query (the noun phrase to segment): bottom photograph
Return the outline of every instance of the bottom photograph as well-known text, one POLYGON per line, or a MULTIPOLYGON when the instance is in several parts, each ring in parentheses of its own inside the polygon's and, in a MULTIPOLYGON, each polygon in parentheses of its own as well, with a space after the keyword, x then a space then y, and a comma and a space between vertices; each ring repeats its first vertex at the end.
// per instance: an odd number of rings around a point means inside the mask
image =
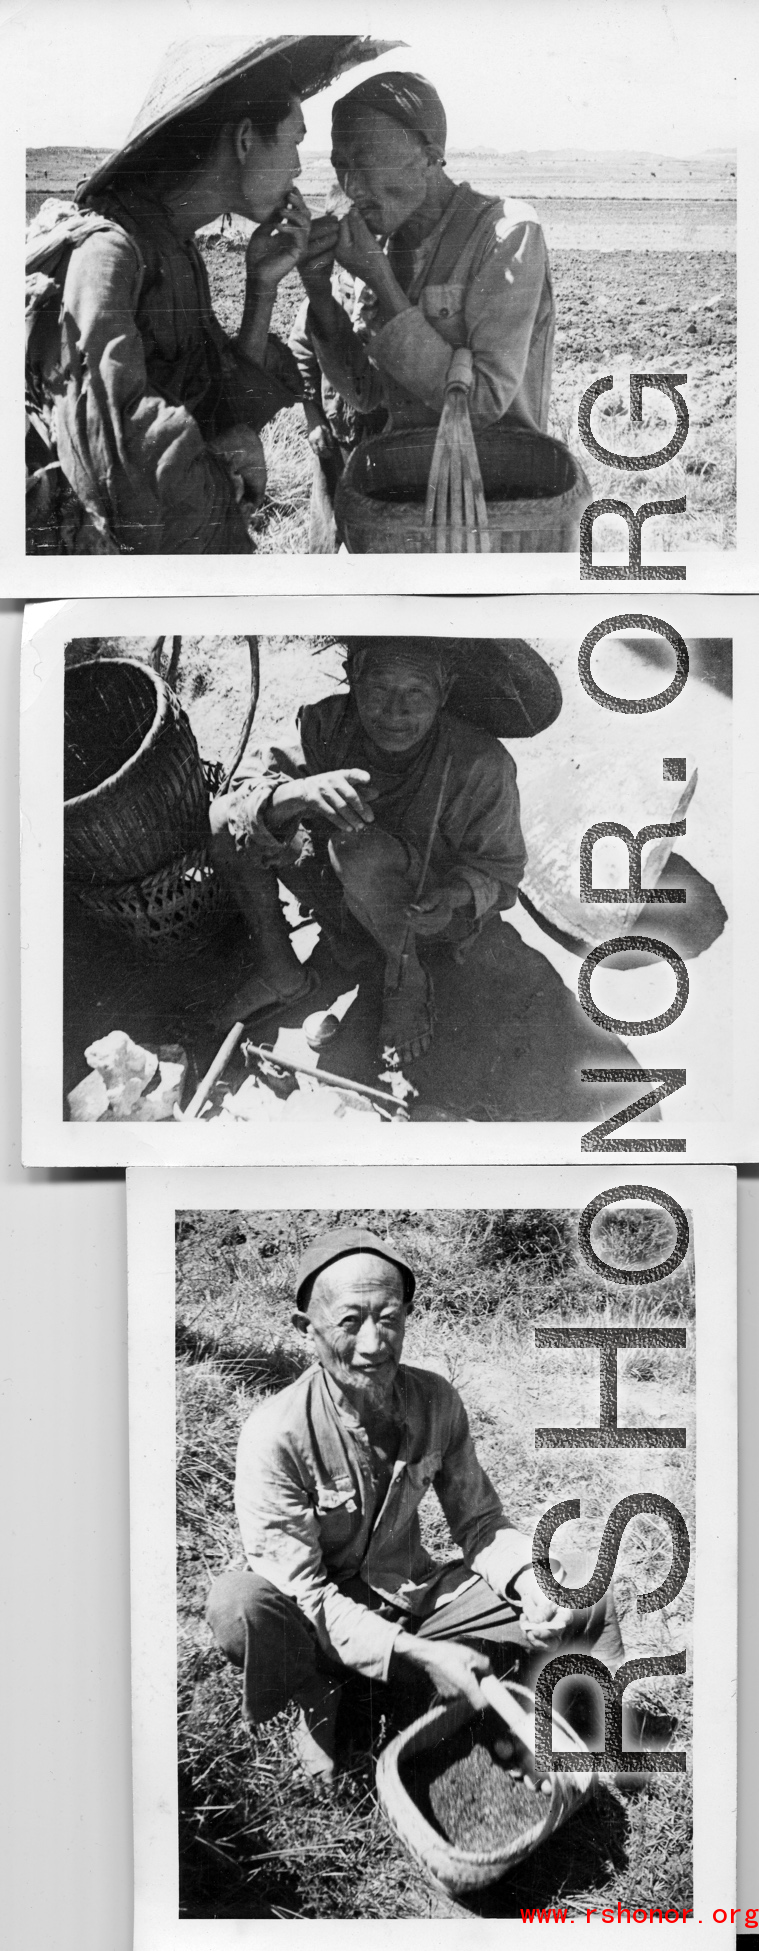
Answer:
POLYGON ((232 1919, 454 1919, 526 1922, 676 1921, 703 1928, 732 1899, 734 1872, 734 1174, 728 1169, 620 1170, 361 1171, 129 1171, 137 1945, 158 1943, 158 1921, 208 1920, 198 1943, 238 1942, 232 1919))

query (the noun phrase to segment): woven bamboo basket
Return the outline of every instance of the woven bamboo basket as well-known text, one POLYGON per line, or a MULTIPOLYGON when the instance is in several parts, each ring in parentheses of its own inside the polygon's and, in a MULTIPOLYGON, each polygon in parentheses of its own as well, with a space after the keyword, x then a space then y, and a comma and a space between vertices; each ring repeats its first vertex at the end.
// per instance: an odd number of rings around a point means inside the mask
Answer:
POLYGON ((135 951, 149 955, 152 960, 201 952, 211 936, 217 934, 220 921, 233 912, 234 905, 226 885, 214 870, 207 848, 202 846, 165 864, 155 873, 139 881, 120 884, 82 884, 77 887, 78 902, 108 933, 128 936, 135 951))
MULTIPOLYGON (((445 1746, 475 1714, 467 1700, 460 1698, 433 1708, 394 1738, 380 1756, 377 1766, 377 1789, 384 1809, 405 1846, 439 1887, 452 1895, 486 1887, 534 1852, 587 1798, 595 1777, 589 1772, 552 1774, 550 1797, 539 1792, 535 1794, 535 1820, 531 1827, 489 1852, 475 1853, 453 1845, 428 1818, 413 1793, 413 1760, 445 1746)), ((554 1712, 554 1726, 575 1750, 584 1745, 563 1717, 554 1712)), ((524 1708, 534 1714, 534 1695, 526 1688, 509 1681, 509 1689, 524 1708)))
POLYGON ((168 862, 202 845, 207 833, 209 793, 198 748, 187 715, 161 676, 146 664, 126 659, 99 659, 74 666, 66 672, 64 718, 64 869, 69 880, 114 885, 146 879, 168 862))
MULTIPOLYGON (((503 422, 477 431, 474 440, 484 490, 490 551, 522 553, 571 552, 579 548, 579 524, 593 492, 578 461, 560 440, 503 422)), ((362 443, 352 455, 335 492, 338 535, 351 553, 377 552, 404 553, 482 549, 481 524, 465 513, 463 542, 459 541, 451 524, 432 533, 425 517, 429 479, 437 438, 435 428, 413 428, 374 437, 362 443)))

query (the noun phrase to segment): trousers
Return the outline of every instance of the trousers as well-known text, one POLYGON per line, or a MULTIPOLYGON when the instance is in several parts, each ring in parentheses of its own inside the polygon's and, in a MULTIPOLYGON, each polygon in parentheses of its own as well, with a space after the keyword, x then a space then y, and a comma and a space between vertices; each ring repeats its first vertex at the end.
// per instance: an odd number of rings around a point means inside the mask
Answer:
MULTIPOLYGON (((415 897, 422 862, 413 844, 388 833, 378 822, 355 833, 333 832, 329 839, 326 858, 317 859, 309 847, 281 855, 274 868, 263 866, 253 848, 237 850, 224 830, 214 835, 214 857, 240 907, 254 926, 269 909, 268 892, 278 878, 306 908, 310 906, 333 940, 341 940, 358 954, 369 947, 367 937, 379 947, 392 968, 409 944, 405 910, 415 897)), ((480 929, 473 915, 459 908, 434 941, 459 942, 480 929)))
MULTIPOLYGON (((317 1672, 346 1677, 351 1670, 323 1652, 314 1629, 295 1601, 261 1576, 247 1569, 233 1569, 214 1579, 205 1613, 217 1645, 232 1665, 242 1671, 242 1712, 249 1725, 266 1721, 284 1709, 292 1698, 311 1686, 317 1672)), ((526 1640, 518 1609, 479 1578, 434 1611, 419 1619, 385 1603, 360 1578, 349 1581, 343 1589, 355 1600, 401 1623, 406 1631, 431 1639, 455 1640, 490 1651, 498 1647, 497 1668, 500 1674, 533 1687, 541 1667, 558 1651, 589 1652, 613 1668, 624 1658, 624 1649, 611 1590, 590 1610, 572 1613, 561 1640, 549 1653, 539 1652, 526 1640)))

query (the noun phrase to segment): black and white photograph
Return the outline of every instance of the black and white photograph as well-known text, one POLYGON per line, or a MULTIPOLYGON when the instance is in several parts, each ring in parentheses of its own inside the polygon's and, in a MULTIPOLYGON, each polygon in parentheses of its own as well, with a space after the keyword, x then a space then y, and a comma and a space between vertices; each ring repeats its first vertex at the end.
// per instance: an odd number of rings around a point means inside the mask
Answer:
MULTIPOLYGON (((11 108, 9 163, 26 171, 26 490, 9 451, 5 530, 29 594, 331 589, 408 589, 578 589, 583 579, 686 580, 699 587, 746 589, 755 578, 754 490, 755 376, 736 372, 738 258, 747 345, 757 321, 755 161, 747 86, 757 26, 741 0, 638 0, 630 9, 590 0, 568 9, 552 0, 475 0, 464 21, 454 3, 359 9, 371 32, 273 34, 237 0, 77 0, 63 11, 46 0, 26 0, 10 36, 8 74, 25 69, 25 94, 11 108), (740 510, 737 505, 738 399, 741 407, 740 510)), ((342 8, 294 8, 307 27, 347 19, 342 8)))
POLYGON ((666 617, 611 616, 591 598, 450 608, 443 603, 291 604, 146 606, 158 629, 149 635, 140 604, 52 606, 29 611, 25 659, 30 701, 22 715, 25 902, 25 1155, 30 1162, 310 1160, 314 1143, 333 1158, 418 1159, 577 1159, 594 1150, 679 1152, 698 1159, 752 1155, 758 1089, 750 971, 755 919, 745 835, 756 828, 756 776, 749 728, 757 703, 751 605, 679 598, 666 617), (103 615, 109 635, 79 636, 103 615), (260 632, 238 634, 242 615, 260 632))
POLYGON ((759 902, 759 382, 759 6, 744 0, 216 0, 0 0, 0 451, 0 649, 6 827, 2 1232, 7 1263, 0 1477, 5 1485, 3 1908, 14 1951, 234 1951, 359 1932, 362 1951, 409 1951, 417 1925, 445 1923, 452 1951, 512 1951, 527 1929, 680 1932, 704 1951, 758 1929, 755 1382, 759 1360, 759 902))
POLYGON ((713 1909, 732 1903, 734 1844, 732 1621, 734 1602, 734 1175, 650 1163, 616 1184, 614 1170, 421 1172, 413 1180, 391 1173, 129 1172, 137 1946, 179 1943, 183 1924, 206 1919, 205 1946, 235 1943, 234 1921, 464 1919, 490 1945, 493 1922, 676 1922, 714 1942, 713 1909), (176 1395, 174 1399, 169 1298, 176 1293, 176 1395), (176 1531, 171 1446, 176 1401, 176 1531))

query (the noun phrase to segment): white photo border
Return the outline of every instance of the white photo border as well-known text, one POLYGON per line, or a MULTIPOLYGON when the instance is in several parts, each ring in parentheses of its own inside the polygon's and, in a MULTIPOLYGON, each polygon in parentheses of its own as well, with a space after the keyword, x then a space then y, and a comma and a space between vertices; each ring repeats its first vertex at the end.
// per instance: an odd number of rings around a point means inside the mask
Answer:
MULTIPOLYGON (((46 600, 61 596, 329 594, 423 594, 581 592, 604 583, 581 581, 579 554, 403 555, 326 556, 289 554, 71 557, 26 555, 24 528, 24 422, 21 337, 26 163, 25 104, 34 87, 34 12, 43 33, 45 0, 27 0, 2 28, 4 115, 0 120, 0 159, 6 202, 3 230, 5 301, 0 318, 0 366, 19 380, 0 395, 0 442, 5 461, 0 476, 0 595, 46 600)), ((733 34, 735 46, 738 210, 737 548, 660 554, 643 544, 643 565, 657 570, 681 561, 687 570, 683 589, 739 593, 759 586, 759 478, 754 460, 759 447, 759 378, 755 351, 759 326, 759 144, 755 137, 754 77, 759 63, 759 16, 739 0, 729 0, 729 25, 723 5, 720 32, 733 34)), ((413 37, 414 19, 425 15, 431 0, 388 0, 370 6, 363 0, 322 0, 319 24, 328 31, 357 31, 403 42, 413 37)), ((607 11, 603 0, 581 0, 577 31, 587 48, 589 94, 597 88, 603 116, 609 103, 603 73, 596 70, 594 21, 607 11)), ((215 0, 213 32, 232 31, 250 26, 245 0, 215 0)), ((314 25, 313 0, 289 0, 286 25, 294 31, 314 25)), ((617 583, 617 591, 638 596, 674 586, 647 578, 617 583)), ((205 0, 188 0, 187 33, 208 25, 205 0)), ((687 87, 682 47, 674 36, 671 87, 687 87)), ((488 8, 500 9, 500 0, 476 0, 485 39, 488 8)), ((457 0, 437 0, 436 13, 445 32, 443 6, 452 22, 457 0)), ((86 0, 67 6, 67 33, 76 32, 76 17, 86 0)), ((587 139, 585 119, 577 143, 587 139)))
MULTIPOLYGON (((607 597, 587 596, 571 598, 432 599, 376 598, 368 609, 365 599, 163 599, 33 605, 26 609, 22 655, 22 941, 23 1157, 25 1165, 232 1164, 277 1161, 279 1142, 282 1162, 309 1165, 313 1154, 313 1125, 290 1123, 280 1142, 275 1124, 262 1129, 199 1120, 191 1124, 64 1123, 62 1110, 62 979, 63 849, 62 710, 65 642, 80 634, 154 637, 175 632, 204 636, 246 634, 302 636, 377 633, 577 639, 616 611, 607 597)), ((687 637, 727 637, 733 639, 737 693, 733 705, 733 845, 732 1072, 725 1091, 733 1113, 683 1125, 689 1163, 750 1161, 759 1151, 759 1053, 755 1033, 755 972, 759 962, 759 927, 751 837, 759 827, 759 772, 756 765, 755 728, 759 718, 759 598, 677 597, 656 600, 656 613, 687 637)), ((362 1124, 362 1155, 365 1163, 582 1163, 581 1140, 591 1121, 583 1123, 425 1123, 362 1124)), ((355 1154, 354 1126, 341 1134, 341 1121, 327 1120, 319 1128, 320 1155, 335 1164, 350 1163, 355 1154)), ((651 616, 650 605, 626 604, 625 614, 651 616)))
MULTIPOLYGON (((694 1617, 694 1914, 684 1926, 705 1950, 722 1942, 712 1911, 735 1905, 737 1578, 736 1314, 736 1174, 733 1168, 648 1167, 616 1168, 421 1168, 411 1181, 407 1171, 353 1167, 337 1175, 328 1168, 194 1171, 128 1170, 130 1441, 135 1879, 135 1951, 230 1951, 254 1934, 261 1951, 304 1939, 326 1944, 329 1933, 367 1935, 367 1946, 393 1939, 394 1951, 409 1951, 424 1922, 341 1920, 296 1923, 178 1919, 174 1311, 176 1212, 188 1210, 399 1208, 583 1208, 593 1197, 623 1184, 656 1186, 693 1214, 697 1311, 695 1612, 694 1617)), ((458 1924, 450 1920, 445 1932, 455 1951, 494 1951, 515 1944, 523 1926, 517 1919, 458 1924)))

